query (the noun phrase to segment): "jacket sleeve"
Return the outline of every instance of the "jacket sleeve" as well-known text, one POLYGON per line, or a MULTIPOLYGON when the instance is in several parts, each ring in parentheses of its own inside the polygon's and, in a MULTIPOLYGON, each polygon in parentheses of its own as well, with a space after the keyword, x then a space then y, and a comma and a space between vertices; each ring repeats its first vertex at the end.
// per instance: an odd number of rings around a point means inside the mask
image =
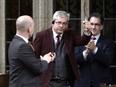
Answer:
POLYGON ((19 52, 18 50, 19 54, 18 52, 19 59, 24 65, 24 66, 28 68, 26 69, 28 69, 34 73, 37 74, 41 72, 46 70, 48 66, 48 65, 47 61, 40 61, 40 60, 36 58, 35 54, 31 47, 26 44, 22 44, 19 48, 19 52))

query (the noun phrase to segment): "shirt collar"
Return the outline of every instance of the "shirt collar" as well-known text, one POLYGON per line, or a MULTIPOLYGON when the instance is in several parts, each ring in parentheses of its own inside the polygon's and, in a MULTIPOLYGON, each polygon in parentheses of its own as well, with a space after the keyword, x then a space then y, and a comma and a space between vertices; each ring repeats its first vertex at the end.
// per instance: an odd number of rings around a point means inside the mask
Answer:
MULTIPOLYGON (((58 34, 53 30, 55 29, 52 29, 53 33, 53 38, 55 39, 58 34)), ((59 38, 62 38, 63 33, 59 35, 62 36, 59 38)))
POLYGON ((28 39, 21 35, 17 34, 15 34, 21 38, 27 43, 29 42, 28 39))
POLYGON ((94 36, 91 37, 95 37, 97 41, 99 39, 100 35, 99 33, 98 35, 94 36))

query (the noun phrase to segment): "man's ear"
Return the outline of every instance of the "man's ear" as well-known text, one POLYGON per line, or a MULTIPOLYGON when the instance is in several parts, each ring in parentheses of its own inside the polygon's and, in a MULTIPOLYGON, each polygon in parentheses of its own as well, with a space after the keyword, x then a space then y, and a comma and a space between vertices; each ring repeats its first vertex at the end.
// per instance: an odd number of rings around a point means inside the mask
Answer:
POLYGON ((31 31, 31 27, 30 27, 27 29, 29 34, 31 31))
POLYGON ((104 25, 101 25, 101 30, 103 30, 104 25))

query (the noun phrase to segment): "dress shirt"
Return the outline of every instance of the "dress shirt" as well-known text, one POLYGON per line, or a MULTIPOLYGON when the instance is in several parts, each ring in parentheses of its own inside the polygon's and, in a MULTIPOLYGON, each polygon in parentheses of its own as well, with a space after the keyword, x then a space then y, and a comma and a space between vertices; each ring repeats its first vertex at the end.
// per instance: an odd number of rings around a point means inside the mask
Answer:
POLYGON ((17 34, 15 34, 21 38, 27 43, 29 42, 28 39, 21 35, 17 34))
MULTIPOLYGON (((57 36, 58 34, 53 30, 55 29, 52 29, 53 33, 53 36, 55 44, 56 44, 57 40, 57 36)), ((61 40, 63 34, 60 34, 59 40, 61 40)))
MULTIPOLYGON (((94 40, 95 46, 100 36, 100 34, 99 34, 95 36, 92 36, 93 39, 93 37, 97 39, 94 40)), ((83 51, 83 56, 86 61, 86 58, 88 54, 87 55, 86 51, 83 51)), ((98 50, 98 47, 96 47, 94 51, 91 51, 95 54, 96 54, 98 50)))

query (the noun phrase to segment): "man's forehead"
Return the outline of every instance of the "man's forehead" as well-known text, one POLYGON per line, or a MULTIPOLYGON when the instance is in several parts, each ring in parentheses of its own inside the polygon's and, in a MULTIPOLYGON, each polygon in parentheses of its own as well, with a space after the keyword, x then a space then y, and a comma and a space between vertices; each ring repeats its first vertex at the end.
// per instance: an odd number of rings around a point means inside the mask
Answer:
POLYGON ((67 22, 68 21, 67 17, 63 16, 59 16, 55 19, 58 21, 62 21, 67 22))

